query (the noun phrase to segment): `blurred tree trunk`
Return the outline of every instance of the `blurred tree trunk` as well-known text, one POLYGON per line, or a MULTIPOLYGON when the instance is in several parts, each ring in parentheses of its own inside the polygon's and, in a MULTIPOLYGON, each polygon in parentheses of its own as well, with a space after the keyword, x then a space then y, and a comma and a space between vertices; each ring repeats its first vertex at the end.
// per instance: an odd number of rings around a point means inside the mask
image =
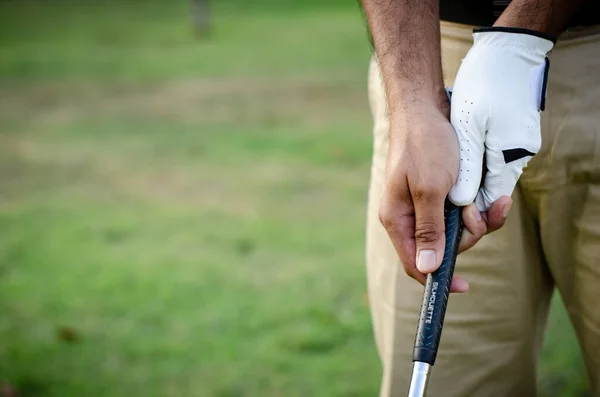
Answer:
POLYGON ((210 28, 209 3, 208 5, 209 0, 192 0, 192 7, 193 17, 194 29, 197 34, 202 37, 208 35, 210 28))

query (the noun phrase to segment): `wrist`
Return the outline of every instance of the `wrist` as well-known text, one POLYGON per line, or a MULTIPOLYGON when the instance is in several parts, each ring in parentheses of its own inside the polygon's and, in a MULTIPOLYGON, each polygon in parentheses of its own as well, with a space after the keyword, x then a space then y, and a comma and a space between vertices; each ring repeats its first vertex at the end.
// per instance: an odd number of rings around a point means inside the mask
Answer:
POLYGON ((555 29, 548 24, 547 19, 541 19, 538 21, 524 20, 517 17, 513 18, 509 16, 502 15, 496 21, 493 25, 493 27, 519 29, 521 29, 538 32, 545 35, 552 36, 558 35, 555 29))
POLYGON ((390 84, 387 90, 388 104, 390 114, 399 113, 410 113, 420 109, 427 109, 432 112, 436 111, 449 119, 450 104, 447 92, 442 82, 435 84, 428 84, 400 83, 390 84))
POLYGON ((582 5, 584 1, 580 0, 548 1, 550 0, 513 0, 498 19, 494 25, 500 27, 517 28, 528 29, 552 36, 557 37, 564 29, 568 21, 582 5))
POLYGON ((417 126, 424 124, 429 124, 434 120, 445 120, 449 122, 450 118, 450 102, 444 90, 444 98, 437 101, 421 98, 407 104, 405 103, 399 104, 394 108, 390 108, 389 117, 390 123, 392 130, 400 131, 416 131, 420 130, 417 126), (398 130, 397 127, 402 127, 398 130))

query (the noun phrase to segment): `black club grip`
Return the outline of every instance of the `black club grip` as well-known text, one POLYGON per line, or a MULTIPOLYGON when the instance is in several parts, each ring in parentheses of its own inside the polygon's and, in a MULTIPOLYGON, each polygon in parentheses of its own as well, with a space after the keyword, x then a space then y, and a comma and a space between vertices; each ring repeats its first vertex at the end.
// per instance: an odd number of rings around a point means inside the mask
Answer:
POLYGON ((450 287, 455 265, 463 225, 461 216, 462 208, 456 206, 446 199, 445 208, 445 221, 446 237, 444 255, 442 262, 438 270, 428 275, 426 281, 422 306, 416 337, 413 355, 413 361, 424 362, 434 366, 436 358, 442 330, 449 294, 450 287))

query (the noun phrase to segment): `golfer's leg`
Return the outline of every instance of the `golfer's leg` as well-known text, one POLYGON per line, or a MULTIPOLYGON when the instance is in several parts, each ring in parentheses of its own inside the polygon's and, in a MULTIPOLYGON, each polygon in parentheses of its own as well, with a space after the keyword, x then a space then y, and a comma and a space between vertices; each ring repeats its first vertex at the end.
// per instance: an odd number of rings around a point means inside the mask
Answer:
MULTIPOLYGON (((438 358, 430 382, 430 394, 449 397, 534 396, 536 384, 535 363, 545 322, 551 290, 551 283, 539 255, 539 246, 534 223, 525 207, 521 194, 518 190, 513 197, 514 201, 512 212, 504 228, 480 241, 476 247, 458 257, 457 271, 470 282, 471 290, 465 295, 451 295, 438 358)), ((423 289, 418 283, 405 275, 396 253, 385 231, 378 221, 378 206, 384 180, 385 161, 388 144, 388 124, 384 97, 379 71, 372 62, 369 83, 370 101, 374 122, 374 147, 369 198, 367 242, 367 260, 369 296, 376 340, 383 367, 381 396, 406 396, 412 366, 412 351, 423 289)), ((455 37, 443 36, 444 65, 446 74, 453 77, 468 46, 469 29, 459 30, 455 37)))
POLYGON ((600 396, 600 275, 600 41, 600 27, 595 27, 595 34, 580 38, 559 40, 558 45, 553 52, 546 108, 550 116, 541 127, 551 134, 543 138, 543 147, 532 163, 533 170, 541 169, 534 175, 524 174, 524 184, 533 192, 537 192, 539 205, 541 238, 548 263, 576 331, 583 353, 594 396, 600 396))

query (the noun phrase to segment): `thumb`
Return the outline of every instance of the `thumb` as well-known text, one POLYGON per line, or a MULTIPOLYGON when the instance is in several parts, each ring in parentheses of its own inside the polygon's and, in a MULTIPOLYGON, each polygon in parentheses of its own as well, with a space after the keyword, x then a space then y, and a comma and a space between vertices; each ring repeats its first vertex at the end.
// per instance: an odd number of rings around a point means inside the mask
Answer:
POLYGON ((480 187, 483 169, 483 163, 485 147, 486 132, 486 126, 481 117, 476 117, 477 114, 481 113, 481 110, 468 100, 455 96, 452 101, 451 118, 452 123, 458 138, 460 161, 460 166, 457 180, 449 192, 449 198, 451 202, 458 206, 466 206, 472 203, 475 199, 480 187))
POLYGON ((418 270, 422 273, 430 273, 436 270, 439 266, 443 258, 445 241, 444 205, 445 195, 440 192, 432 192, 424 194, 417 194, 413 193, 413 198, 415 213, 415 231, 416 255, 416 265, 418 270))

